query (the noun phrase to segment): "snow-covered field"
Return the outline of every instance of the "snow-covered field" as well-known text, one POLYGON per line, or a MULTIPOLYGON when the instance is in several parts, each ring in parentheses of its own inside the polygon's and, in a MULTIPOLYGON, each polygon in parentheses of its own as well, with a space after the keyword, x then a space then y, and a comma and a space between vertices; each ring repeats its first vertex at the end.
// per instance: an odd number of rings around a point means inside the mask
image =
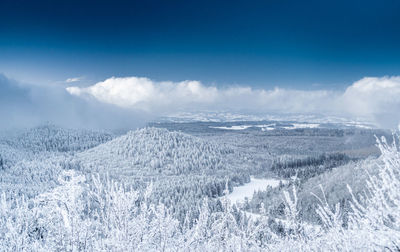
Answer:
POLYGON ((244 130, 248 128, 253 127, 252 125, 234 125, 232 126, 227 127, 225 126, 210 126, 210 128, 218 129, 229 130, 244 130))
POLYGON ((293 123, 292 126, 284 127, 282 128, 287 129, 291 129, 308 128, 317 128, 321 125, 320 124, 312 123, 293 123))
POLYGON ((250 199, 256 191, 261 191, 265 190, 269 187, 273 188, 279 186, 280 182, 284 182, 284 181, 276 179, 259 179, 252 177, 251 176, 251 181, 248 183, 242 186, 236 187, 234 187, 233 191, 229 194, 227 196, 231 203, 242 203, 246 198, 250 199))
POLYGON ((272 127, 276 124, 260 125, 256 124, 258 125, 241 125, 223 126, 209 126, 209 128, 219 129, 226 130, 244 130, 250 128, 260 128, 262 129, 272 127))
MULTIPOLYGON (((324 126, 319 123, 288 123, 285 125, 278 125, 275 123, 271 123, 273 124, 249 124, 237 125, 215 126, 210 126, 208 127, 213 129, 228 130, 244 130, 252 128, 258 128, 262 130, 263 131, 268 131, 278 129, 292 130, 297 129, 314 129, 319 128, 324 126)), ((342 124, 340 125, 348 127, 352 128, 369 129, 373 129, 372 125, 355 122, 356 123, 349 123, 342 124)))
POLYGON ((288 130, 306 128, 316 128, 320 127, 320 124, 314 123, 292 123, 287 126, 278 127, 275 123, 273 124, 269 124, 241 125, 221 126, 209 126, 209 128, 225 130, 245 130, 251 128, 259 128, 263 131, 273 130, 277 128, 280 128, 288 130))
POLYGON ((175 122, 179 123, 186 122, 220 122, 218 123, 229 122, 254 121, 254 122, 269 121, 305 122, 319 124, 338 124, 345 125, 349 127, 364 128, 375 128, 378 126, 366 118, 359 118, 357 119, 334 116, 329 116, 306 114, 283 114, 275 115, 271 114, 265 115, 255 115, 235 113, 221 111, 219 112, 206 112, 180 113, 172 114, 166 117, 159 118, 159 122, 175 122))

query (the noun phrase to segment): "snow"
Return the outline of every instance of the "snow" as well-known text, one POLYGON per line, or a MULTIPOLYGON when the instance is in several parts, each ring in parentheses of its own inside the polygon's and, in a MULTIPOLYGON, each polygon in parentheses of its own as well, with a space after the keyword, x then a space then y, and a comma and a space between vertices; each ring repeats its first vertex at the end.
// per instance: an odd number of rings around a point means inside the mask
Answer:
MULTIPOLYGON (((270 205, 262 211, 250 207, 255 213, 247 212, 240 207, 232 208, 227 200, 221 202, 221 208, 213 209, 214 199, 205 199, 201 202, 187 200, 187 198, 198 200, 207 196, 203 192, 216 192, 224 183, 223 177, 217 180, 205 178, 193 187, 186 187, 193 181, 204 178, 197 176, 199 170, 207 171, 206 175, 214 176, 216 171, 223 175, 237 171, 242 174, 239 166, 248 164, 244 162, 231 163, 227 155, 237 155, 233 148, 186 134, 153 128, 137 130, 116 138, 110 134, 100 132, 67 130, 47 126, 34 129, 0 142, 0 155, 11 164, 0 168, 0 251, 53 251, 57 250, 144 251, 306 251, 367 251, 396 250, 400 235, 400 221, 399 186, 400 156, 398 144, 390 145, 384 140, 378 141, 377 147, 381 150, 382 156, 357 163, 357 167, 376 168, 376 173, 365 182, 368 195, 360 202, 348 185, 348 192, 336 187, 338 194, 327 194, 328 198, 351 194, 350 203, 351 218, 342 219, 346 209, 328 202, 323 191, 332 192, 321 184, 322 195, 315 205, 304 196, 309 190, 304 183, 300 199, 294 187, 282 188, 285 206, 284 216, 269 215, 270 205), (137 182, 137 178, 155 178, 155 183, 144 190, 126 186, 125 181, 137 182), (309 223, 300 213, 312 209, 318 216, 318 224, 309 223), (170 179, 167 183, 157 184, 158 178, 170 179), (246 214, 249 219, 240 217, 239 212, 246 214), (111 174, 104 177, 96 171, 111 174), (199 217, 189 215, 194 212, 199 212, 199 217), (174 202, 169 206, 160 202, 174 202), (186 180, 177 180, 179 174, 186 180), (189 213, 180 215, 187 208, 189 213), (306 204, 303 209, 302 198, 306 204)), ((281 179, 257 179, 252 176, 249 183, 236 187, 225 197, 233 203, 243 202, 247 198, 252 198, 255 191, 279 186, 281 179)), ((329 186, 330 172, 316 180, 329 186)), ((266 129, 274 126, 264 125, 266 129)))
MULTIPOLYGON (((260 128, 262 132, 263 131, 270 131, 274 130, 278 128, 288 130, 301 129, 308 128, 313 129, 321 127, 321 123, 308 123, 304 122, 300 123, 293 123, 289 122, 291 123, 285 124, 288 126, 282 126, 278 125, 278 127, 276 123, 270 124, 245 124, 241 125, 221 126, 209 126, 209 128, 225 130, 245 130, 249 128, 260 128)), ((374 128, 372 124, 368 124, 359 122, 352 121, 354 122, 349 122, 341 124, 340 125, 348 127, 354 127, 366 129, 372 129, 374 128)), ((322 124, 322 127, 324 127, 324 124, 322 124)))
POLYGON ((261 130, 264 131, 270 131, 275 130, 275 128, 270 126, 266 126, 268 127, 262 127, 261 130))
POLYGON ((366 118, 357 118, 355 122, 354 118, 353 118, 323 115, 317 114, 301 114, 297 113, 293 114, 289 113, 285 114, 264 113, 258 114, 249 114, 235 113, 224 111, 199 111, 195 112, 175 113, 157 119, 161 122, 174 122, 178 123, 187 122, 229 122, 252 121, 254 122, 259 121, 278 121, 320 123, 332 123, 337 124, 354 123, 374 126, 372 122, 366 118))
POLYGON ((357 123, 349 123, 345 124, 346 126, 359 128, 366 129, 373 129, 373 127, 369 125, 359 123, 355 122, 357 123))
POLYGON ((317 128, 321 125, 320 124, 314 123, 293 123, 292 126, 282 127, 285 129, 291 130, 291 129, 308 128, 317 128))
MULTIPOLYGON (((266 131, 275 130, 276 125, 275 123, 273 124, 266 124, 246 125, 242 125, 222 126, 209 126, 209 128, 219 129, 226 130, 244 130, 250 128, 259 128, 263 131, 266 131)), ((290 130, 304 128, 316 128, 320 127, 320 124, 316 123, 293 123, 289 126, 286 126, 282 127, 283 129, 290 130)))
POLYGON ((224 126, 210 126, 210 128, 220 129, 227 130, 244 130, 248 128, 253 127, 253 125, 235 125, 233 126, 228 127, 224 126))
POLYGON ((248 183, 242 186, 236 187, 234 187, 232 192, 229 194, 227 196, 231 203, 239 203, 243 202, 246 198, 250 199, 253 195, 255 191, 261 191, 266 190, 269 186, 274 188, 275 187, 279 186, 279 184, 281 180, 273 179, 257 179, 253 177, 251 177, 251 181, 248 183))
POLYGON ((266 120, 268 117, 255 115, 243 114, 234 113, 223 111, 209 111, 207 112, 196 112, 190 113, 192 112, 178 113, 172 114, 168 116, 160 118, 159 117, 160 121, 183 122, 225 122, 248 121, 259 121, 266 120))
POLYGON ((258 125, 241 125, 225 126, 209 126, 209 128, 219 129, 228 130, 244 130, 250 128, 261 128, 262 131, 264 131, 264 129, 271 130, 275 129, 270 127, 276 126, 274 125, 276 124, 271 124, 263 125, 265 124, 260 125, 256 124, 258 125))

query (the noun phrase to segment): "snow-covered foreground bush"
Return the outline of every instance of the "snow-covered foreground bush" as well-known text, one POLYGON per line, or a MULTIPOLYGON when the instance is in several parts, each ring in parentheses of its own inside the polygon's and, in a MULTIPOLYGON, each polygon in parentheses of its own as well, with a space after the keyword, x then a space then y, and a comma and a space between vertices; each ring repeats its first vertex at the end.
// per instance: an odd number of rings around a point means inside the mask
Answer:
POLYGON ((323 231, 315 234, 299 233, 298 239, 289 239, 283 243, 276 244, 280 247, 273 247, 277 250, 317 250, 326 251, 330 250, 339 251, 380 251, 384 250, 393 251, 400 251, 400 156, 399 147, 394 140, 392 145, 387 144, 385 137, 380 140, 377 140, 378 146, 382 154, 380 158, 375 160, 378 171, 376 176, 369 176, 367 182, 367 189, 363 195, 353 195, 350 185, 348 189, 352 196, 351 208, 347 218, 343 218, 343 214, 339 204, 335 206, 328 206, 324 193, 322 198, 318 198, 320 202, 317 212, 321 219, 323 224, 323 231))
POLYGON ((101 175, 93 175, 89 181, 80 172, 73 170, 64 170, 59 178, 58 185, 50 191, 29 199, 15 195, 11 198, 3 192, 0 203, 0 250, 11 251, 261 251, 265 250, 280 251, 344 251, 398 250, 400 246, 400 153, 396 144, 390 145, 383 139, 377 143, 383 155, 375 161, 379 172, 367 181, 368 189, 362 197, 354 195, 350 212, 344 220, 339 206, 329 206, 324 197, 320 197, 320 204, 317 211, 323 223, 322 227, 312 227, 300 219, 295 187, 291 192, 285 192, 283 196, 286 202, 286 217, 277 229, 272 228, 274 221, 267 216, 247 218, 244 213, 231 205, 226 197, 222 198, 220 211, 210 211, 207 198, 199 206, 200 215, 194 225, 180 225, 178 220, 173 218, 170 210, 161 204, 156 205, 151 203, 150 197, 152 193, 151 184, 145 192, 134 190, 101 175))
POLYGON ((180 238, 181 234, 178 230, 178 221, 171 218, 166 208, 162 205, 156 206, 148 203, 149 193, 140 194, 108 179, 102 182, 98 176, 93 177, 92 184, 85 183, 85 177, 72 170, 64 172, 59 180, 60 185, 50 192, 42 194, 31 201, 27 201, 23 198, 12 201, 7 200, 4 192, 1 199, 0 216, 0 248, 7 250, 26 251, 51 251, 55 250, 78 251, 100 251, 105 250, 109 251, 144 250, 163 250, 167 248, 178 248, 181 243, 180 238))

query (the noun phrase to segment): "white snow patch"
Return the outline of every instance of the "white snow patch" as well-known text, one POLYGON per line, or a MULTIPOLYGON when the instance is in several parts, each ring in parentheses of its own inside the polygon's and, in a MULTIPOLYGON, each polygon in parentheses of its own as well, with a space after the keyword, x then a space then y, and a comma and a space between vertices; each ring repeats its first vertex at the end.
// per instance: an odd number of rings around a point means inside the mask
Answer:
POLYGON ((262 128, 260 129, 262 130, 266 128, 269 128, 273 130, 276 125, 275 123, 271 124, 258 125, 254 125, 254 127, 262 128))
POLYGON ((231 203, 235 204, 236 203, 240 203, 244 202, 245 198, 251 199, 255 191, 261 191, 266 190, 269 186, 274 188, 275 187, 279 186, 281 180, 275 179, 257 179, 253 177, 251 177, 251 181, 248 183, 242 186, 236 187, 234 187, 232 192, 229 194, 227 196, 231 203))
POLYGON ((275 124, 263 125, 263 127, 261 127, 261 130, 264 131, 270 131, 275 130, 275 128, 276 124, 274 123, 275 124))
POLYGON ((266 127, 261 129, 263 131, 271 131, 276 129, 272 127, 266 127))
POLYGON ((244 130, 248 128, 253 127, 252 125, 236 125, 232 126, 228 126, 230 127, 224 126, 210 126, 210 128, 220 129, 227 130, 244 130))
POLYGON ((321 125, 320 124, 314 123, 293 123, 292 126, 287 126, 282 128, 290 130, 292 129, 305 128, 317 128, 321 125))
POLYGON ((268 130, 274 129, 275 128, 270 128, 276 124, 266 124, 268 125, 262 124, 258 125, 258 124, 256 125, 242 125, 224 126, 209 126, 209 128, 219 129, 228 130, 243 130, 254 127, 255 128, 261 128, 262 131, 264 131, 264 129, 268 128, 268 130))
POLYGON ((359 123, 355 122, 357 123, 349 123, 345 124, 345 126, 354 127, 365 129, 371 129, 374 127, 364 124, 359 123))

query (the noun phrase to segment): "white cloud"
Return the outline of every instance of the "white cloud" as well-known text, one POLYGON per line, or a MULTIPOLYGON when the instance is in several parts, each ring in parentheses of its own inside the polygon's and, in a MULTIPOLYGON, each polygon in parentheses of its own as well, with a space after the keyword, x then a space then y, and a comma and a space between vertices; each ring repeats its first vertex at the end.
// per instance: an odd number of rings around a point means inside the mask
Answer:
POLYGON ((197 81, 185 81, 176 83, 170 82, 155 82, 147 78, 132 77, 122 78, 117 78, 113 77, 86 88, 72 87, 68 87, 67 91, 72 94, 77 96, 88 95, 93 97, 102 102, 119 106, 118 107, 148 110, 167 110, 179 107, 191 106, 195 104, 208 104, 216 101, 218 94, 218 90, 214 87, 206 87, 197 81))
POLYGON ((348 87, 342 96, 338 100, 341 109, 353 115, 358 116, 370 117, 375 121, 382 124, 389 125, 387 124, 393 125, 399 122, 400 118, 400 76, 396 76, 394 77, 383 77, 379 78, 373 77, 366 77, 354 83, 348 87))
POLYGON ((329 115, 342 115, 365 118, 378 123, 387 124, 399 123, 400 116, 400 77, 364 78, 354 83, 343 92, 324 90, 314 90, 310 91, 276 88, 269 90, 238 86, 221 89, 213 86, 206 86, 197 81, 167 82, 156 82, 146 78, 133 77, 119 78, 112 77, 89 87, 84 88, 76 87, 70 87, 66 89, 72 95, 84 97, 91 97, 102 102, 115 105, 123 108, 144 110, 159 113, 183 111, 192 111, 204 109, 213 110, 241 111, 251 113, 314 113, 329 115))
POLYGON ((347 88, 345 92, 341 98, 345 105, 351 105, 351 112, 355 114, 361 114, 380 113, 399 108, 400 102, 400 77, 384 77, 380 78, 366 77, 354 83, 354 84, 347 88))
POLYGON ((72 77, 74 78, 69 78, 65 80, 66 83, 70 83, 82 81, 83 79, 83 77, 72 77))

